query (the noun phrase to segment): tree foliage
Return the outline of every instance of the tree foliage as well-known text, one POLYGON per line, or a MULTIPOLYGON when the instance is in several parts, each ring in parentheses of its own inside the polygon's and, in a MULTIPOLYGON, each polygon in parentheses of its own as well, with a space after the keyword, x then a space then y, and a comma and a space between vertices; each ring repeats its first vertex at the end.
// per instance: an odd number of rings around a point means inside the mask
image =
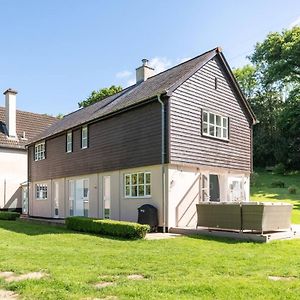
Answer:
POLYGON ((117 86, 113 85, 107 88, 103 88, 97 91, 92 91, 90 95, 87 99, 82 101, 78 103, 79 108, 84 107, 90 106, 91 105, 102 100, 119 92, 122 91, 122 87, 121 86, 117 86))
POLYGON ((294 27, 293 29, 280 32, 270 33, 262 43, 257 43, 253 53, 249 58, 254 65, 247 65, 233 71, 240 85, 260 123, 254 126, 254 166, 261 167, 282 163, 290 169, 300 169, 300 77, 300 27, 294 27))

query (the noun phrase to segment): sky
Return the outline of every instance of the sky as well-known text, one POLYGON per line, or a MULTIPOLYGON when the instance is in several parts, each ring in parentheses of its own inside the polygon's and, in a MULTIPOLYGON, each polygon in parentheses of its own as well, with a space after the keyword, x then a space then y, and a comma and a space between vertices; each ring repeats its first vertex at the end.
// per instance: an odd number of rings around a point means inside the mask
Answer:
MULTIPOLYGON (((135 82, 135 69, 141 65, 141 59, 146 58, 150 60, 150 64, 159 72, 163 70, 218 46, 222 48, 223 52, 231 67, 240 67, 247 63, 246 56, 252 53, 256 43, 263 41, 269 32, 278 31, 300 24, 300 0, 253 0, 249 1, 229 0, 135 0, 112 0, 108 1, 98 0, 28 0, 24 1, 14 0, 0 0, 0 34, 1 38, 0 57, 0 91, 4 92, 8 88, 17 89, 17 108, 22 110, 53 115, 70 113, 78 108, 78 103, 88 97, 91 91, 112 85, 128 86, 135 82)), ((4 95, 0 101, 0 106, 4 106, 4 95)))

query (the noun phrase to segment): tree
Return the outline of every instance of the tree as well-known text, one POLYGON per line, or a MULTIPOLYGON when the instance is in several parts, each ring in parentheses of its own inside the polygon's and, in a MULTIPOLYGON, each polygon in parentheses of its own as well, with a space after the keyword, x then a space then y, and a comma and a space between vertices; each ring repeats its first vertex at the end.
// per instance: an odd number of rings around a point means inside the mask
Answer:
POLYGON ((234 69, 233 68, 233 72, 246 98, 250 98, 254 96, 256 91, 258 87, 258 83, 256 77, 256 68, 252 65, 248 64, 243 67, 234 69))
POLYGON ((247 65, 239 69, 233 71, 240 85, 260 123, 254 126, 254 149, 253 153, 254 157, 254 165, 262 167, 269 165, 274 165, 281 162, 291 169, 300 169, 300 69, 300 27, 295 27, 289 30, 285 30, 280 33, 276 32, 270 33, 262 43, 257 43, 253 53, 249 58, 253 65, 247 65))
POLYGON ((97 91, 94 90, 87 99, 82 101, 78 103, 79 108, 84 107, 86 107, 102 100, 119 92, 122 91, 122 87, 120 86, 115 86, 113 85, 108 88, 103 88, 97 91))
POLYGON ((262 43, 257 43, 253 54, 249 57, 251 61, 261 73, 262 82, 266 85, 277 84, 282 88, 282 84, 291 83, 299 85, 300 75, 300 27, 295 27, 289 30, 285 30, 280 33, 276 32, 270 33, 262 43))

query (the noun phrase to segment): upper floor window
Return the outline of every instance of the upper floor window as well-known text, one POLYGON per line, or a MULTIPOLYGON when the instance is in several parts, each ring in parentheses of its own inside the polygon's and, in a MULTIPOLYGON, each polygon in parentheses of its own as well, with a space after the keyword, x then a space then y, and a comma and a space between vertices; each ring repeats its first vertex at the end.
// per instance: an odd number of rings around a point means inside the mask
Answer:
POLYGON ((40 142, 42 143, 35 144, 34 157, 35 161, 41 160, 45 159, 45 142, 40 142))
POLYGON ((73 138, 72 133, 72 131, 68 131, 70 132, 67 132, 66 141, 66 152, 69 153, 73 151, 73 145, 72 136, 73 138))
POLYGON ((88 148, 88 126, 85 126, 81 128, 81 148, 83 149, 88 148))
POLYGON ((148 197, 151 196, 151 173, 149 172, 139 172, 141 173, 136 173, 126 174, 125 177, 125 197, 128 198, 148 197))
POLYGON ((36 184, 36 199, 41 200, 46 200, 47 198, 47 185, 45 184, 36 184))
POLYGON ((206 136, 214 137, 220 139, 228 140, 228 117, 226 117, 213 113, 207 111, 203 111, 202 122, 202 134, 206 136))

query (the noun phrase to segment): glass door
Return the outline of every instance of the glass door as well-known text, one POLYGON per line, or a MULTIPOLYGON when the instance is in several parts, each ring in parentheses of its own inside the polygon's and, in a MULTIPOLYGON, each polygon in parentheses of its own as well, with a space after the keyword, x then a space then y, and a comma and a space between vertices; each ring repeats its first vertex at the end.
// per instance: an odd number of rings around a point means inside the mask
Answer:
POLYGON ((53 208, 54 208, 53 215, 54 218, 59 218, 59 182, 55 181, 53 183, 54 198, 53 196, 54 203, 53 208))
POLYGON ((103 218, 106 219, 110 219, 111 215, 111 177, 109 176, 104 176, 103 179, 103 218))
POLYGON ((28 187, 26 186, 22 186, 22 213, 24 214, 28 214, 28 187))

